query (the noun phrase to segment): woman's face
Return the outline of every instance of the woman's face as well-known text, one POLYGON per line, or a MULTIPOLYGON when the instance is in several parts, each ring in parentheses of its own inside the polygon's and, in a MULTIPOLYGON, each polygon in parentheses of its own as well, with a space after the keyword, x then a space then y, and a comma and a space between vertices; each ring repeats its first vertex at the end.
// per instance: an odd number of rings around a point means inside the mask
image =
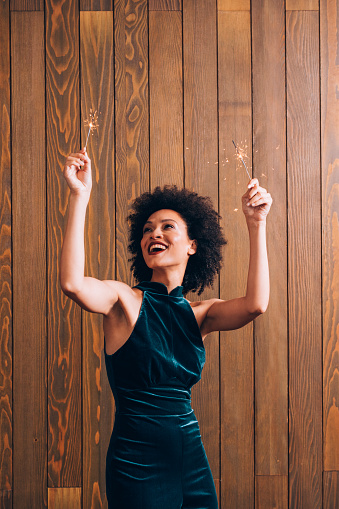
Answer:
POLYGON ((150 216, 143 227, 143 236, 141 242, 141 247, 144 259, 150 269, 181 266, 185 269, 190 256, 195 253, 197 248, 196 241, 188 238, 187 227, 186 223, 179 213, 169 209, 163 209, 157 211, 150 216))

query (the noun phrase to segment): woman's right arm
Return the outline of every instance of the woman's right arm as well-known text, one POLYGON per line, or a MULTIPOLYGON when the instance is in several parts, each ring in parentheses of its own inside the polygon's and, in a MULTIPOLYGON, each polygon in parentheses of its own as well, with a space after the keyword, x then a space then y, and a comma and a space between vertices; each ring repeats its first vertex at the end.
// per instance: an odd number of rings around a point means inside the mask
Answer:
POLYGON ((71 191, 68 210, 68 218, 61 253, 59 274, 61 287, 64 293, 86 310, 107 315, 118 299, 117 287, 122 284, 114 281, 103 281, 90 277, 84 277, 85 254, 84 249, 84 232, 86 211, 92 188, 91 161, 83 148, 80 152, 69 155, 64 165, 63 174, 71 191))

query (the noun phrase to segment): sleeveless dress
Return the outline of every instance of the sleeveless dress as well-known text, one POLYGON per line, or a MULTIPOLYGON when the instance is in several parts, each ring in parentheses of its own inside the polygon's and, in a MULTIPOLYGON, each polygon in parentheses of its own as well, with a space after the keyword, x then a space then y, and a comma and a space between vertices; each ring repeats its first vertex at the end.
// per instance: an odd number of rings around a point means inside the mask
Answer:
POLYGON ((109 509, 218 509, 218 504, 213 479, 201 438, 198 423, 191 405, 191 387, 199 381, 205 360, 205 351, 199 327, 189 302, 183 297, 182 286, 178 286, 168 294, 167 287, 160 282, 143 282, 135 286, 143 291, 143 299, 138 319, 131 335, 121 348, 111 355, 105 354, 106 370, 115 401, 115 420, 106 460, 106 491, 109 509))

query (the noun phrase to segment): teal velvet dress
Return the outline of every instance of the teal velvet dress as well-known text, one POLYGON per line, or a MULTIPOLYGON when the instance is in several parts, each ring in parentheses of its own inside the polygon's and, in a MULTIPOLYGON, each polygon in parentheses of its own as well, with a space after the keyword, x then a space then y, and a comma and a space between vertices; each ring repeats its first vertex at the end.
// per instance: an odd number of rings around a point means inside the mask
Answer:
POLYGON ((198 423, 191 405, 191 387, 199 381, 205 360, 205 352, 200 330, 189 302, 183 296, 181 285, 168 293, 166 285, 156 282, 144 282, 136 286, 143 291, 143 299, 139 316, 133 331, 126 343, 112 355, 105 354, 106 369, 116 406, 115 420, 106 460, 106 491, 109 509, 218 509, 218 504, 212 475, 201 439, 198 423))

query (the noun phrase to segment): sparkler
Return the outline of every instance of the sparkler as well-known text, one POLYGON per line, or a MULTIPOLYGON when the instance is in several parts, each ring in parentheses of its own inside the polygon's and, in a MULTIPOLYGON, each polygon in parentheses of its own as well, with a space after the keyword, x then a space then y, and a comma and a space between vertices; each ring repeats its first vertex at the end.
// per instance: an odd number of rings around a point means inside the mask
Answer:
POLYGON ((89 119, 85 119, 84 122, 85 126, 89 125, 89 130, 87 136, 85 147, 85 151, 86 149, 88 140, 90 132, 95 130, 99 127, 98 120, 97 110, 94 111, 91 109, 90 108, 89 119))
POLYGON ((241 149, 239 149, 234 141, 233 139, 232 142, 233 143, 237 153, 237 159, 241 161, 244 166, 248 176, 251 181, 251 177, 249 173, 243 156, 247 157, 246 156, 244 150, 240 148, 241 149))

